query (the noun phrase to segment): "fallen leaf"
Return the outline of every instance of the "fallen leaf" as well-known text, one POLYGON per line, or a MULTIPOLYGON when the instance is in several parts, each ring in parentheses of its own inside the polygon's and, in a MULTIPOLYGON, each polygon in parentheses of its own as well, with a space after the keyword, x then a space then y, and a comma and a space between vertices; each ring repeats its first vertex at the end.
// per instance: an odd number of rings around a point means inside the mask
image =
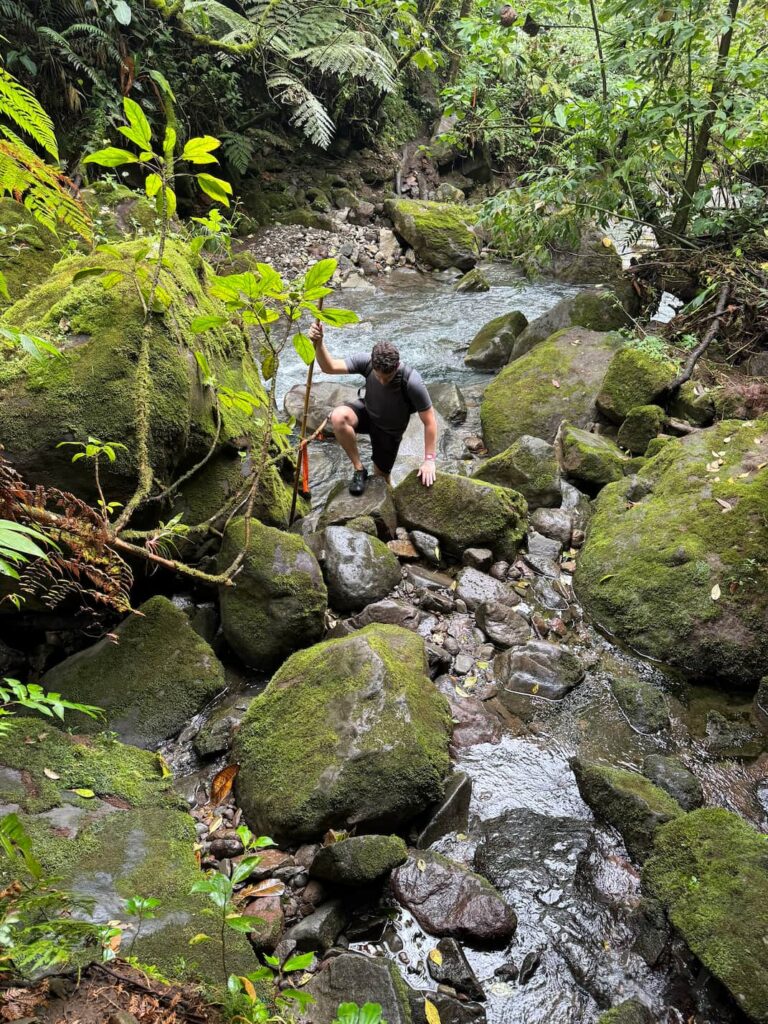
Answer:
POLYGON ((613 248, 613 242, 610 237, 604 236, 601 241, 603 246, 608 249, 613 248))
POLYGON ((247 976, 238 976, 248 997, 254 1002, 256 1002, 258 997, 254 985, 247 976))
POLYGON ((711 596, 712 600, 716 601, 720 599, 721 595, 721 589, 719 584, 715 584, 711 590, 711 596))
POLYGON ((429 999, 425 998, 424 1003, 424 1007, 427 1024, 441 1024, 441 1021, 438 1009, 429 999))
POLYGON ((247 893, 249 897, 258 898, 262 898, 268 896, 282 896, 286 889, 285 884, 277 879, 269 878, 247 887, 247 893))
POLYGON ((553 386, 554 387, 558 389, 560 388, 560 382, 553 378, 551 382, 553 386))
POLYGON ((474 676, 466 676, 464 680, 464 684, 465 689, 470 690, 474 688, 477 684, 477 678, 474 676))
POLYGON ((83 798, 88 799, 94 798, 95 794, 93 790, 86 788, 77 788, 70 791, 83 798))
POLYGON ((43 768, 43 772, 45 776, 49 779, 54 780, 59 780, 61 776, 52 770, 48 768, 43 768))
POLYGON ((732 511, 733 505, 727 501, 723 499, 719 498, 715 498, 715 501, 720 505, 724 512, 732 511))
POLYGON ((468 697, 470 694, 457 685, 454 685, 454 689, 457 695, 464 698, 468 697))
POLYGON ((223 818, 220 814, 212 820, 209 825, 209 833, 216 833, 223 823, 223 818))
POLYGON ((173 773, 169 766, 162 755, 158 753, 156 755, 160 769, 162 778, 172 777, 173 773))
POLYGON ((489 666, 489 662, 485 661, 478 661, 476 664, 478 669, 484 670, 488 668, 489 666))
POLYGON ((193 946, 197 945, 210 940, 210 936, 204 933, 197 933, 189 940, 188 945, 193 946))
POLYGON ((536 695, 539 691, 540 685, 539 683, 535 683, 532 687, 531 689, 531 693, 532 695, 536 695))
POLYGON ((443 963, 443 957, 441 953, 437 948, 434 948, 429 951, 428 958, 434 963, 439 966, 443 963))
POLYGON ((214 777, 211 783, 211 802, 216 806, 222 803, 229 795, 232 789, 233 784, 239 770, 239 765, 232 764, 227 766, 217 773, 214 777))
POLYGON ((418 870, 422 872, 426 870, 426 861, 422 859, 418 859, 420 860, 417 860, 417 866, 418 870))
POLYGON ((601 583, 609 579, 614 577, 616 575, 613 573, 608 573, 610 574, 606 574, 599 579, 598 582, 601 583))
POLYGON ((565 571, 571 573, 575 571, 576 567, 576 563, 571 560, 566 560, 561 563, 561 568, 565 571))
POLYGON ((733 437, 729 436, 724 438, 723 439, 723 443, 727 444, 731 442, 732 438, 733 437))
POLYGON ((468 835, 462 832, 458 832, 456 838, 460 841, 464 841, 468 839, 468 835))

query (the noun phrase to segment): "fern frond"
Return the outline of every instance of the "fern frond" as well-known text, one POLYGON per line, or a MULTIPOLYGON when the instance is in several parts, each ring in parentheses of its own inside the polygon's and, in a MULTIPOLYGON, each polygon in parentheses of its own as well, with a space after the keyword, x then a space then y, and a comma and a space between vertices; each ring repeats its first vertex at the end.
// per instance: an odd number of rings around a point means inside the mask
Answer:
POLYGON ((230 132, 223 132, 218 134, 221 140, 223 153, 230 166, 240 174, 244 174, 247 170, 256 147, 255 141, 251 138, 240 133, 230 132))
POLYGON ((85 62, 80 55, 74 51, 65 37, 48 26, 40 26, 37 33, 57 45, 59 55, 69 63, 77 72, 86 76, 95 84, 99 84, 100 78, 98 72, 85 62))
POLYGON ((293 108, 290 122, 300 129, 311 142, 324 149, 330 145, 334 130, 333 122, 319 99, 296 77, 286 72, 277 72, 267 79, 267 87, 274 91, 278 100, 284 104, 293 108))
POLYGON ((35 97, 12 76, 0 66, 0 114, 11 120, 56 160, 58 160, 58 150, 52 121, 35 97))
POLYGON ((303 60, 319 71, 339 78, 349 76, 370 82, 383 92, 390 92, 394 87, 394 66, 391 59, 362 42, 359 32, 348 30, 333 40, 323 45, 307 48, 292 55, 293 59, 303 60))
POLYGON ((34 31, 34 21, 29 12, 24 6, 12 0, 0 0, 0 21, 8 25, 13 25, 16 30, 21 29, 28 31, 34 31))
POLYGON ((185 20, 199 31, 213 35, 226 42, 245 42, 258 38, 257 27, 247 18, 216 0, 187 0, 183 12, 185 20))

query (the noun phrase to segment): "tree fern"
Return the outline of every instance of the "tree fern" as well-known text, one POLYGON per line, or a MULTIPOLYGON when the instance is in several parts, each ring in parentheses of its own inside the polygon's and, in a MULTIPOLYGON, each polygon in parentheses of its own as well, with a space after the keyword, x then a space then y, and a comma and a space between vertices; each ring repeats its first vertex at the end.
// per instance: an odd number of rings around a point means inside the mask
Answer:
POLYGON ((394 64, 389 57, 367 45, 360 33, 349 29, 329 42, 302 50, 293 54, 293 59, 305 61, 314 68, 324 73, 333 75, 338 78, 351 77, 368 81, 384 93, 394 89, 394 64))
POLYGON ((286 72, 278 72, 267 78, 267 85, 281 103, 292 108, 291 123, 301 130, 312 142, 322 148, 327 148, 332 140, 334 129, 333 122, 320 100, 295 76, 286 72))
POLYGON ((58 150, 52 122, 32 93, 21 85, 18 81, 0 66, 0 112, 14 123, 55 159, 58 159, 58 150))
POLYGON ((256 147, 255 141, 249 136, 234 132, 220 132, 219 136, 221 140, 223 153, 229 165, 240 174, 244 174, 247 170, 256 147))

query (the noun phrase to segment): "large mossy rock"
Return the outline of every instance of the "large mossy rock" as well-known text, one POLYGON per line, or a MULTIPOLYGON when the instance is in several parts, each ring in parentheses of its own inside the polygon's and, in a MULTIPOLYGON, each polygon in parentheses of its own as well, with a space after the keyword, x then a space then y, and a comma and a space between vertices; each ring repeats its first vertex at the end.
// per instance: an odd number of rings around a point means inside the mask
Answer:
POLYGON ((613 289, 595 288, 582 291, 575 295, 562 298, 553 307, 526 326, 515 339, 509 354, 511 359, 519 358, 539 343, 559 331, 576 326, 599 332, 611 331, 628 326, 633 322, 613 289))
POLYGON ((600 1016, 597 1024, 654 1024, 655 1018, 643 1003, 633 998, 619 1004, 600 1016))
POLYGON ((567 420, 577 427, 586 427, 596 416, 594 401, 611 359, 621 344, 621 338, 616 334, 595 332, 577 327, 559 333, 536 345, 532 350, 503 369, 490 383, 484 394, 481 406, 481 419, 484 441, 492 455, 499 454, 524 435, 531 435, 552 442, 562 421, 567 420))
MULTIPOLYGON (((116 243, 127 275, 115 286, 105 291, 101 276, 74 277, 77 273, 117 259, 100 253, 69 257, 54 266, 44 281, 4 312, 0 323, 52 340, 67 358, 33 359, 22 354, 6 362, 0 370, 0 432, 7 457, 30 482, 58 486, 92 500, 96 497, 92 466, 84 459, 72 463, 73 448, 56 448, 60 441, 84 441, 90 436, 127 445, 114 462, 101 465, 102 484, 109 500, 125 500, 135 485, 137 474, 137 394, 148 397, 150 409, 149 452, 154 476, 165 482, 202 458, 216 441, 216 415, 212 393, 203 387, 192 350, 203 350, 220 384, 265 397, 259 375, 240 329, 222 326, 200 335, 192 335, 189 325, 196 316, 224 314, 223 305, 207 294, 205 265, 180 241, 167 242, 165 266, 159 280, 171 300, 167 312, 150 315, 145 327, 143 308, 132 279, 133 261, 149 243, 133 241, 116 243), (149 373, 139 374, 139 353, 145 329, 149 332, 149 373)), ((224 408, 218 444, 223 445, 253 432, 253 418, 235 408, 224 408)))
POLYGON ((661 901, 671 921, 706 968, 726 986, 739 1006, 750 1019, 760 1024, 768 1022, 768 838, 734 814, 722 809, 708 808, 694 811, 667 824, 658 831, 653 852, 643 868, 642 885, 661 901))
POLYGON ((651 852, 654 834, 660 826, 684 813, 674 799, 643 776, 627 770, 593 763, 574 757, 571 763, 581 796, 599 819, 605 821, 619 831, 632 857, 642 862, 651 852))
MULTIPOLYGON (((131 952, 143 962, 155 965, 165 976, 221 983, 221 945, 203 897, 189 892, 201 875, 195 853, 195 824, 172 789, 172 780, 158 755, 100 736, 83 740, 47 724, 42 731, 39 718, 18 719, 0 740, 0 813, 15 809, 32 841, 32 847, 46 874, 60 878, 60 887, 94 899, 92 921, 126 920, 123 900, 136 896, 161 900, 154 919, 145 922, 131 952), (190 940, 201 932, 211 937, 204 945, 190 945, 190 940), (79 796, 77 789, 94 796, 79 796)), ((227 969, 243 974, 255 968, 255 958, 245 935, 229 931, 226 940, 227 969)), ((94 945, 91 958, 85 953, 83 959, 100 959, 100 949, 94 945)), ((0 865, 0 881, 6 885, 11 879, 0 865)))
POLYGON ((450 714, 445 700, 429 681, 423 640, 413 632, 395 626, 371 625, 345 638, 325 642, 290 657, 248 709, 236 739, 235 756, 241 767, 236 783, 239 802, 251 827, 278 840, 312 838, 333 828, 395 826, 409 820, 441 797, 449 765, 450 714))
POLYGON ((673 363, 649 354, 637 348, 627 346, 619 351, 610 362, 596 399, 597 408, 609 419, 620 424, 634 407, 656 404, 677 375, 677 369, 673 363))
MULTIPOLYGON (((267 526, 254 519, 251 523, 246 555, 234 586, 219 587, 222 628, 229 647, 247 664, 265 670, 270 670, 291 652, 316 642, 322 636, 327 605, 327 590, 316 558, 302 537, 267 526)), ((219 558, 220 570, 228 566, 246 544, 246 520, 240 517, 227 527, 219 558)))
MULTIPOLYGON (((42 681, 46 689, 59 692, 68 700, 102 707, 106 713, 108 727, 126 741, 142 747, 151 747, 180 731, 202 707, 225 687, 224 671, 210 647, 193 629, 186 614, 166 598, 159 595, 151 598, 113 630, 116 639, 106 638, 65 660, 46 673, 42 681)), ((80 732, 92 732, 104 728, 104 723, 72 712, 71 721, 80 732)))
POLYGON ((617 439, 620 446, 636 456, 640 456, 645 454, 651 441, 662 431, 667 421, 667 416, 663 409, 656 405, 647 405, 633 407, 627 415, 618 431, 617 439))
POLYGON ((604 628, 639 651, 679 668, 692 678, 713 680, 732 688, 756 683, 768 670, 768 589, 764 580, 768 558, 765 541, 768 512, 768 417, 753 422, 727 421, 668 444, 633 477, 609 485, 598 495, 575 575, 576 590, 588 613, 604 628))
POLYGON ((414 1024, 411 1008, 411 999, 417 997, 402 978, 396 965, 382 957, 369 957, 355 952, 344 952, 326 962, 323 969, 302 989, 313 997, 313 1002, 296 1016, 299 1024, 316 1024, 337 1019, 339 1004, 352 1001, 362 1007, 365 1003, 377 1003, 381 1008, 381 1017, 389 1024, 414 1024))
POLYGON ((467 207, 454 204, 406 199, 392 199, 386 201, 385 208, 394 225, 396 233, 412 247, 419 262, 438 269, 458 268, 465 271, 472 269, 479 258, 479 244, 476 236, 470 229, 474 219, 467 207))
POLYGON ((623 478, 629 460, 613 440, 608 437, 583 430, 566 423, 559 432, 556 445, 560 467, 569 480, 574 481, 581 489, 593 494, 606 484, 623 478))
POLYGON ((434 485, 425 488, 414 471, 395 490, 394 495, 399 521, 409 529, 422 531, 438 538, 447 552, 455 556, 461 556, 464 550, 471 547, 488 547, 501 558, 513 559, 525 534, 527 508, 525 500, 514 490, 470 478, 438 473, 434 485))
POLYGON ((560 473, 554 446, 540 438, 524 435, 504 451, 483 462, 475 472, 473 478, 516 490, 524 496, 530 509, 559 507, 561 500, 560 473))
POLYGON ((357 612, 388 595, 401 580, 400 565, 396 556, 383 541, 366 533, 342 526, 332 526, 325 529, 315 540, 314 548, 318 555, 328 590, 328 599, 334 609, 345 612, 357 612))
POLYGON ((363 496, 350 495, 348 480, 337 481, 330 491, 318 523, 318 529, 322 530, 329 526, 345 526, 352 521, 361 517, 370 517, 374 520, 379 536, 384 539, 394 539, 397 523, 397 517, 391 489, 382 477, 374 477, 368 481, 363 496))
POLYGON ((495 318, 481 328, 471 341, 464 360, 467 366, 478 369, 496 369, 504 365, 509 361, 516 338, 526 329, 528 322, 523 313, 514 311, 495 318))

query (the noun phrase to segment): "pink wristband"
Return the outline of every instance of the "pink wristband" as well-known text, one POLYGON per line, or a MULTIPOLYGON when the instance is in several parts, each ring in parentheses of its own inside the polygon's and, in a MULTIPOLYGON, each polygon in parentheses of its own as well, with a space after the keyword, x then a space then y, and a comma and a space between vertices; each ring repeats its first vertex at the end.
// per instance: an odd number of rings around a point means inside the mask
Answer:
POLYGON ((434 461, 435 459, 436 461, 436 455, 434 454, 426 454, 425 457, 425 461, 430 460, 434 461))

